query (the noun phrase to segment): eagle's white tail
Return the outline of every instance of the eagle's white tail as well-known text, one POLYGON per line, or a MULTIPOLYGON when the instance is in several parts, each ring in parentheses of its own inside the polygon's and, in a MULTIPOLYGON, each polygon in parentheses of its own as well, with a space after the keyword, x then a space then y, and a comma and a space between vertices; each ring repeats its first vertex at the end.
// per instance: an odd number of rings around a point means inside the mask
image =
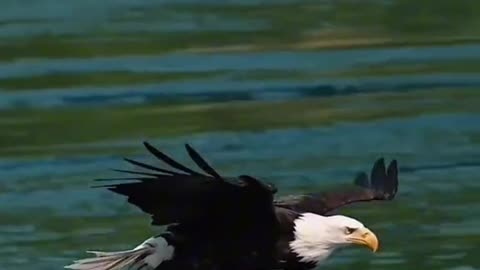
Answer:
POLYGON ((97 257, 77 260, 72 264, 64 267, 64 268, 79 270, 114 270, 127 269, 136 270, 140 269, 145 270, 155 269, 157 267, 164 261, 172 259, 174 252, 174 247, 168 244, 168 242, 162 237, 153 237, 148 239, 134 249, 125 251, 112 252, 86 251, 95 255, 97 257))

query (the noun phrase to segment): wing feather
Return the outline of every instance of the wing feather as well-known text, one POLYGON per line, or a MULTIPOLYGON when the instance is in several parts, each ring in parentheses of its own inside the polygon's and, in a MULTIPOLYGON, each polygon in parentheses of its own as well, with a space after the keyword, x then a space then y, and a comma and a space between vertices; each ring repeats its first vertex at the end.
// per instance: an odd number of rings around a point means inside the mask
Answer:
POLYGON ((154 166, 141 162, 126 158, 124 158, 124 160, 133 165, 134 165, 147 169, 164 173, 173 175, 177 175, 178 173, 160 168, 154 166))
POLYGON ((144 144, 148 151, 159 160, 174 169, 182 172, 177 172, 130 159, 124 159, 129 163, 141 167, 146 171, 118 169, 114 171, 133 175, 133 177, 124 177, 95 179, 99 181, 127 181, 125 182, 94 186, 104 188, 113 192, 127 197, 128 201, 152 216, 152 225, 166 225, 174 223, 192 224, 213 230, 217 226, 224 226, 246 222, 263 222, 253 220, 249 215, 257 217, 259 212, 272 212, 273 197, 267 186, 260 185, 256 182, 239 177, 222 178, 190 145, 186 144, 186 149, 191 159, 207 174, 202 174, 184 166, 146 142, 144 144), (227 212, 235 213, 235 216, 227 216, 227 212), (255 205, 256 201, 263 205, 255 205))
POLYGON ((204 171, 217 179, 222 179, 222 177, 205 161, 190 145, 186 144, 185 146, 187 150, 188 153, 194 162, 204 171))
POLYGON ((364 172, 358 173, 354 180, 354 184, 359 186, 368 188, 369 186, 369 180, 368 175, 364 172))
POLYGON ((125 170, 121 169, 113 169, 113 171, 124 173, 136 175, 148 176, 155 177, 162 176, 162 174, 146 172, 142 171, 125 170))
POLYGON ((192 175, 201 175, 201 174, 189 168, 188 168, 169 157, 155 148, 147 142, 144 142, 144 146, 146 147, 148 151, 161 160, 172 167, 181 171, 188 173, 192 175))
POLYGON ((369 180, 366 173, 360 173, 354 180, 355 185, 351 189, 319 193, 304 194, 296 196, 291 196, 287 198, 278 200, 273 203, 278 207, 282 207, 299 212, 310 212, 323 215, 331 211, 346 205, 357 202, 363 202, 377 200, 390 200, 394 198, 398 189, 398 173, 397 162, 393 160, 386 171, 385 166, 384 159, 380 158, 374 164, 370 174, 371 176, 369 180))

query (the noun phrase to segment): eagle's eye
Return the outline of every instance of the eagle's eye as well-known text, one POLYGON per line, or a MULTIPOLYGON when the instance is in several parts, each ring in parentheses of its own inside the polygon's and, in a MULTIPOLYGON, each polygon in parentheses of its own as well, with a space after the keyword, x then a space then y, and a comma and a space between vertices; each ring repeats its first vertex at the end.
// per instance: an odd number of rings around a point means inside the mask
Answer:
POLYGON ((347 227, 345 228, 345 232, 347 235, 351 234, 357 230, 356 228, 347 227))

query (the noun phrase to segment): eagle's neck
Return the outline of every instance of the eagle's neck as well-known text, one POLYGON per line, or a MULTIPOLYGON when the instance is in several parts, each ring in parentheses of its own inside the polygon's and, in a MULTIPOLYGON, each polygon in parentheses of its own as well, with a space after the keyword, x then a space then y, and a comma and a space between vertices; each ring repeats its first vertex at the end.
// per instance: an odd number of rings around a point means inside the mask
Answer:
POLYGON ((294 238, 289 245, 291 250, 298 258, 300 262, 317 264, 327 259, 334 251, 338 246, 334 244, 330 241, 326 230, 322 229, 325 223, 325 217, 319 215, 308 213, 306 213, 299 216, 294 222, 294 238))

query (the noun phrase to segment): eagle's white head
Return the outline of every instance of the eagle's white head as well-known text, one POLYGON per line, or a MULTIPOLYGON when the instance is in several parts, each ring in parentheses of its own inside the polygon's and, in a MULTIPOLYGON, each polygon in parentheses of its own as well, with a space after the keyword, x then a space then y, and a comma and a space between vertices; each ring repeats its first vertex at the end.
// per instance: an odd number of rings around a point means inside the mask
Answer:
POLYGON ((302 262, 314 263, 317 264, 328 258, 336 249, 353 244, 363 245, 369 247, 374 253, 378 248, 378 240, 375 234, 367 228, 360 222, 352 218, 340 215, 330 216, 325 216, 309 213, 305 213, 294 221, 295 228, 294 235, 294 239, 290 244, 291 250, 296 253, 302 262))

